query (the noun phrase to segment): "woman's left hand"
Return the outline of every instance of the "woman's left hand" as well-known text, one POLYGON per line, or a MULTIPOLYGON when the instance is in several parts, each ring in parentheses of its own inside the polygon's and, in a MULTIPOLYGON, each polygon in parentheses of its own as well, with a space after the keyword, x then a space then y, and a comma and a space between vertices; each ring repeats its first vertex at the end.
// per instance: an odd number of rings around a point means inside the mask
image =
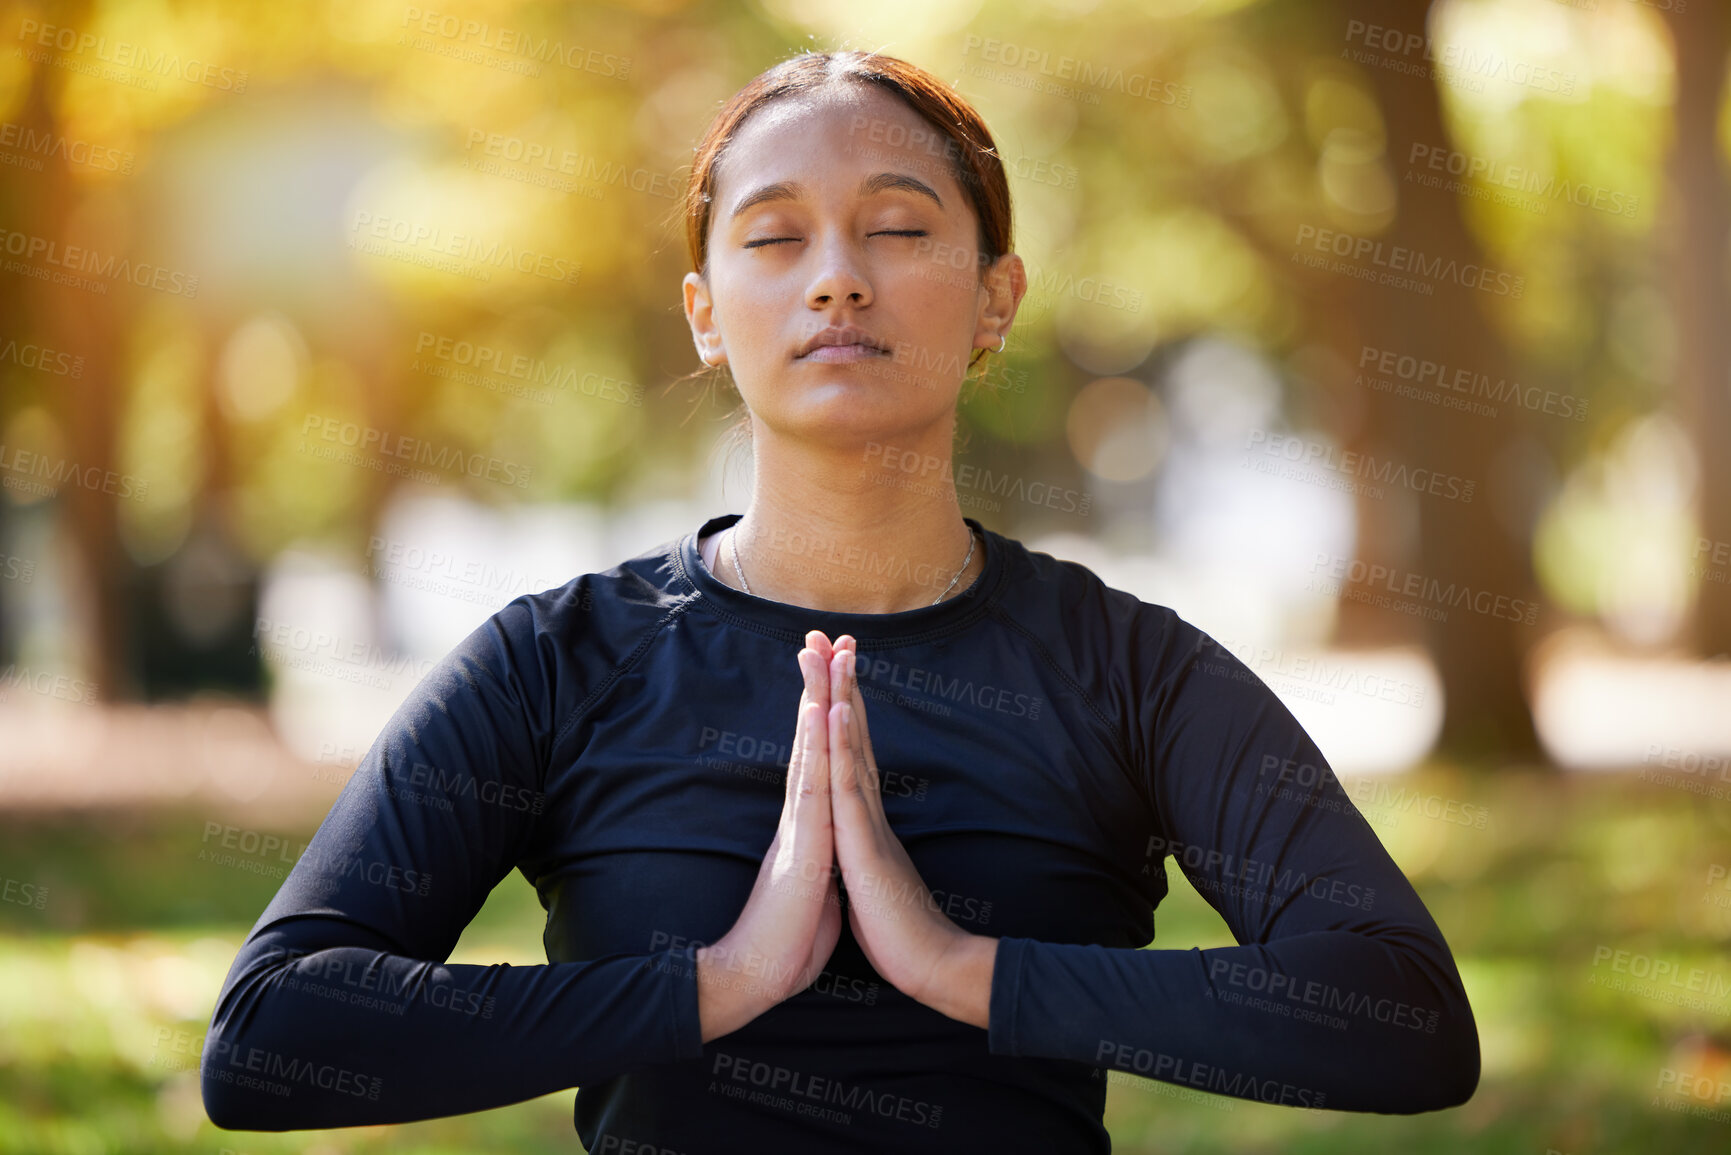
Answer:
POLYGON ((988 1025, 992 969, 998 939, 964 932, 942 912, 888 821, 883 807, 880 777, 866 724, 864 702, 857 685, 853 637, 843 634, 836 639, 830 659, 831 703, 829 715, 831 794, 835 849, 847 895, 850 925, 868 960, 882 977, 910 997, 951 1017, 984 1028, 988 1025))

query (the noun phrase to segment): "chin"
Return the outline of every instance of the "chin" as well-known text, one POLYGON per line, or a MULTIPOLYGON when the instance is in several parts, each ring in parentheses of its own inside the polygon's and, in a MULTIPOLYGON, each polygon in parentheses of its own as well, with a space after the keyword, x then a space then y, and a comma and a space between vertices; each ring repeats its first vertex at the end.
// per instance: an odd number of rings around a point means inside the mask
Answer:
POLYGON ((948 419, 949 410, 939 409, 928 415, 915 410, 918 399, 908 389, 888 390, 879 384, 854 381, 812 390, 792 405, 781 406, 775 414, 762 414, 767 425, 781 435, 799 438, 844 439, 861 443, 906 441, 911 435, 910 430, 926 423, 948 419))

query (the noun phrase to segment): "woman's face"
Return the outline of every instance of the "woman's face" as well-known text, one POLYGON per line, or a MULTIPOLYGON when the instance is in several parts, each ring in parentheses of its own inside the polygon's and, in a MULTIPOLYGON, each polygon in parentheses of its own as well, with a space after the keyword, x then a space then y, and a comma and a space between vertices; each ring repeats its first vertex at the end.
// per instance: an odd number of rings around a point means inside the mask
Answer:
POLYGON ((700 352, 710 364, 725 363, 755 419, 778 433, 797 438, 905 444, 940 421, 947 427, 973 349, 997 346, 1027 285, 1019 258, 1006 254, 980 279, 976 214, 955 176, 950 141, 892 94, 856 88, 818 98, 785 97, 757 111, 742 127, 722 157, 712 203, 707 279, 688 273, 684 283, 685 309, 700 352), (833 327, 857 327, 862 341, 809 349, 816 335, 833 327))

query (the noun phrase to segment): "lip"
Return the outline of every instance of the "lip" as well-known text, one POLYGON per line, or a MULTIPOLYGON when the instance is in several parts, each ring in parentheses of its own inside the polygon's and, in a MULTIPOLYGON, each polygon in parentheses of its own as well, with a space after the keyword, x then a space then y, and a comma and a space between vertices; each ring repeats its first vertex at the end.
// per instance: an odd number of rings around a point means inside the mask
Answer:
POLYGON ((857 325, 829 326, 813 335, 800 350, 795 358, 830 363, 862 360, 888 355, 888 349, 876 338, 857 325))
POLYGON ((799 359, 811 362, 828 363, 843 363, 880 358, 887 355, 884 351, 872 346, 856 344, 821 346, 799 359))

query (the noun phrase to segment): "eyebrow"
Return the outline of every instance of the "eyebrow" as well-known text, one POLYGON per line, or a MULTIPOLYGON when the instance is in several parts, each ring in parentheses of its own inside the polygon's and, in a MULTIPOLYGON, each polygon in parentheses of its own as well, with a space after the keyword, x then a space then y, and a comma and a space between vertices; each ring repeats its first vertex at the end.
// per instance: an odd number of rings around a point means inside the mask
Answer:
MULTIPOLYGON (((942 209, 943 203, 937 192, 924 182, 905 173, 881 172, 863 179, 856 192, 862 197, 892 189, 900 189, 928 197, 942 209)), ((729 216, 730 222, 756 205, 770 201, 796 199, 805 193, 805 187, 796 182, 776 182, 758 188, 741 199, 729 216)))

